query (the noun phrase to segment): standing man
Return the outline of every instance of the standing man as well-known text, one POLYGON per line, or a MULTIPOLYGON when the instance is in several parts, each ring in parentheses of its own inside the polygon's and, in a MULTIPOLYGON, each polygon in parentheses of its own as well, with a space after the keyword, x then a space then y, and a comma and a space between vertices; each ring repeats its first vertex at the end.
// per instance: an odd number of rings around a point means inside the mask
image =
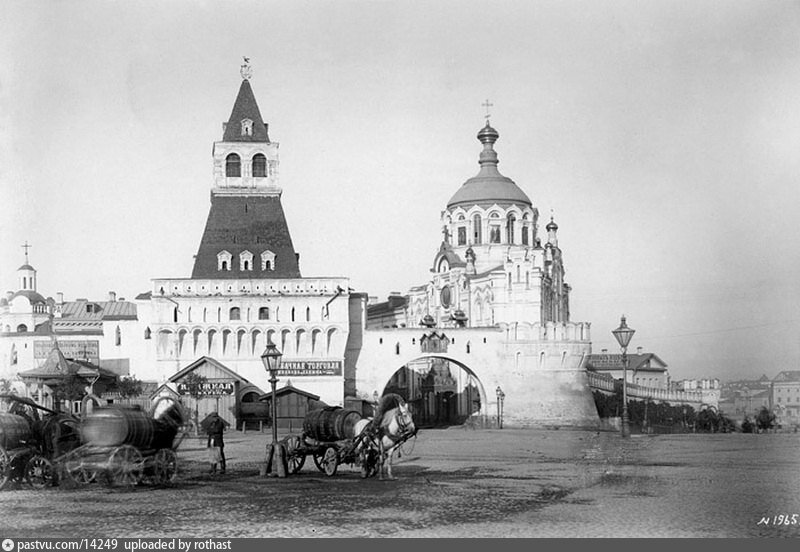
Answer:
POLYGON ((226 461, 224 453, 224 445, 223 434, 225 429, 226 423, 218 414, 218 412, 212 412, 209 417, 207 428, 208 439, 207 446, 210 450, 211 473, 216 473, 217 463, 220 463, 220 473, 223 474, 226 472, 226 461))

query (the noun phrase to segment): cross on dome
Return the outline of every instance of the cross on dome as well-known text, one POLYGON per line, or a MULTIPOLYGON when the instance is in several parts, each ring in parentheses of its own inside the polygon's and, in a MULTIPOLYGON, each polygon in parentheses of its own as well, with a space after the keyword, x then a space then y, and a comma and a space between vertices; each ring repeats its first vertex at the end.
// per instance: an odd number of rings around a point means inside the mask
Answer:
POLYGON ((25 251, 25 264, 27 264, 29 263, 28 256, 28 249, 32 247, 32 246, 27 243, 27 239, 26 242, 21 246, 25 251))
POLYGON ((491 104, 488 98, 484 103, 480 104, 486 109, 486 113, 485 117, 488 124, 491 115, 490 112, 490 108, 494 106, 491 104))

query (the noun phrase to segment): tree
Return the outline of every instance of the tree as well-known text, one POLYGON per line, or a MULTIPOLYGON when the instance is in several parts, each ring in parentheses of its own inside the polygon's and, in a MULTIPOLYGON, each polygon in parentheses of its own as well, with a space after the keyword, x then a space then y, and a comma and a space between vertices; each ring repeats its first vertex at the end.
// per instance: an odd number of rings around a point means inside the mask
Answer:
POLYGON ((194 416, 195 434, 199 435, 199 412, 198 414, 199 399, 204 395, 203 391, 203 387, 207 382, 207 378, 195 372, 191 372, 181 381, 188 395, 194 399, 194 416))
POLYGON ((773 428, 776 418, 775 414, 770 411, 767 407, 762 406, 758 413, 756 417, 756 426, 759 432, 768 430, 773 428))
POLYGON ((137 397, 141 395, 143 391, 143 386, 142 381, 133 376, 125 378, 121 378, 116 381, 115 389, 119 394, 121 398, 128 398, 137 397))
POLYGON ((87 393, 87 382, 82 378, 75 375, 71 375, 63 380, 53 387, 53 400, 57 409, 62 401, 75 401, 82 400, 87 393))

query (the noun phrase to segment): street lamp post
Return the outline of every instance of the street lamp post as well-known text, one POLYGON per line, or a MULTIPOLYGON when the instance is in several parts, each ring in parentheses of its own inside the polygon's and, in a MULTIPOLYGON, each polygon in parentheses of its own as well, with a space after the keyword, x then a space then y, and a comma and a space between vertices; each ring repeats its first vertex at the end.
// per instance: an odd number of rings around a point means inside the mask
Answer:
POLYGON ((497 405, 498 428, 501 429, 503 428, 503 405, 505 394, 502 390, 500 386, 496 387, 497 405))
POLYGON ((266 466, 266 473, 279 477, 286 477, 287 473, 287 464, 285 450, 282 444, 278 443, 277 434, 277 411, 276 392, 277 374, 280 364, 282 354, 270 340, 261 356, 261 360, 265 368, 270 376, 272 409, 272 443, 268 446, 266 466))
POLYGON ((630 437, 630 431, 628 413, 627 386, 627 366, 628 362, 627 353, 627 348, 632 338, 635 331, 627 326, 625 316, 622 314, 620 327, 612 331, 612 333, 622 349, 623 381, 623 401, 622 420, 621 435, 624 439, 630 437))

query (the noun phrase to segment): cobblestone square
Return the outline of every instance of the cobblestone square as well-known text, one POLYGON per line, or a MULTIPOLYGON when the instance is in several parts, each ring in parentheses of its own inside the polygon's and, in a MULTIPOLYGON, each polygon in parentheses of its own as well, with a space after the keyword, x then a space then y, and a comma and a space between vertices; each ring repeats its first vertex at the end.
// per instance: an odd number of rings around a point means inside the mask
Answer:
POLYGON ((204 440, 191 437, 179 449, 180 477, 171 489, 144 485, 133 488, 107 488, 95 483, 82 488, 61 487, 36 491, 22 485, 0 492, 0 532, 3 536, 144 537, 697 537, 798 537, 800 529, 791 523, 791 515, 800 513, 800 434, 736 434, 636 435, 624 442, 617 433, 571 430, 471 430, 459 428, 421 431, 416 441, 409 441, 394 467, 398 481, 363 480, 356 469, 345 465, 331 478, 318 471, 310 457, 299 473, 284 479, 259 476, 269 433, 227 434, 228 474, 208 475, 204 440))

